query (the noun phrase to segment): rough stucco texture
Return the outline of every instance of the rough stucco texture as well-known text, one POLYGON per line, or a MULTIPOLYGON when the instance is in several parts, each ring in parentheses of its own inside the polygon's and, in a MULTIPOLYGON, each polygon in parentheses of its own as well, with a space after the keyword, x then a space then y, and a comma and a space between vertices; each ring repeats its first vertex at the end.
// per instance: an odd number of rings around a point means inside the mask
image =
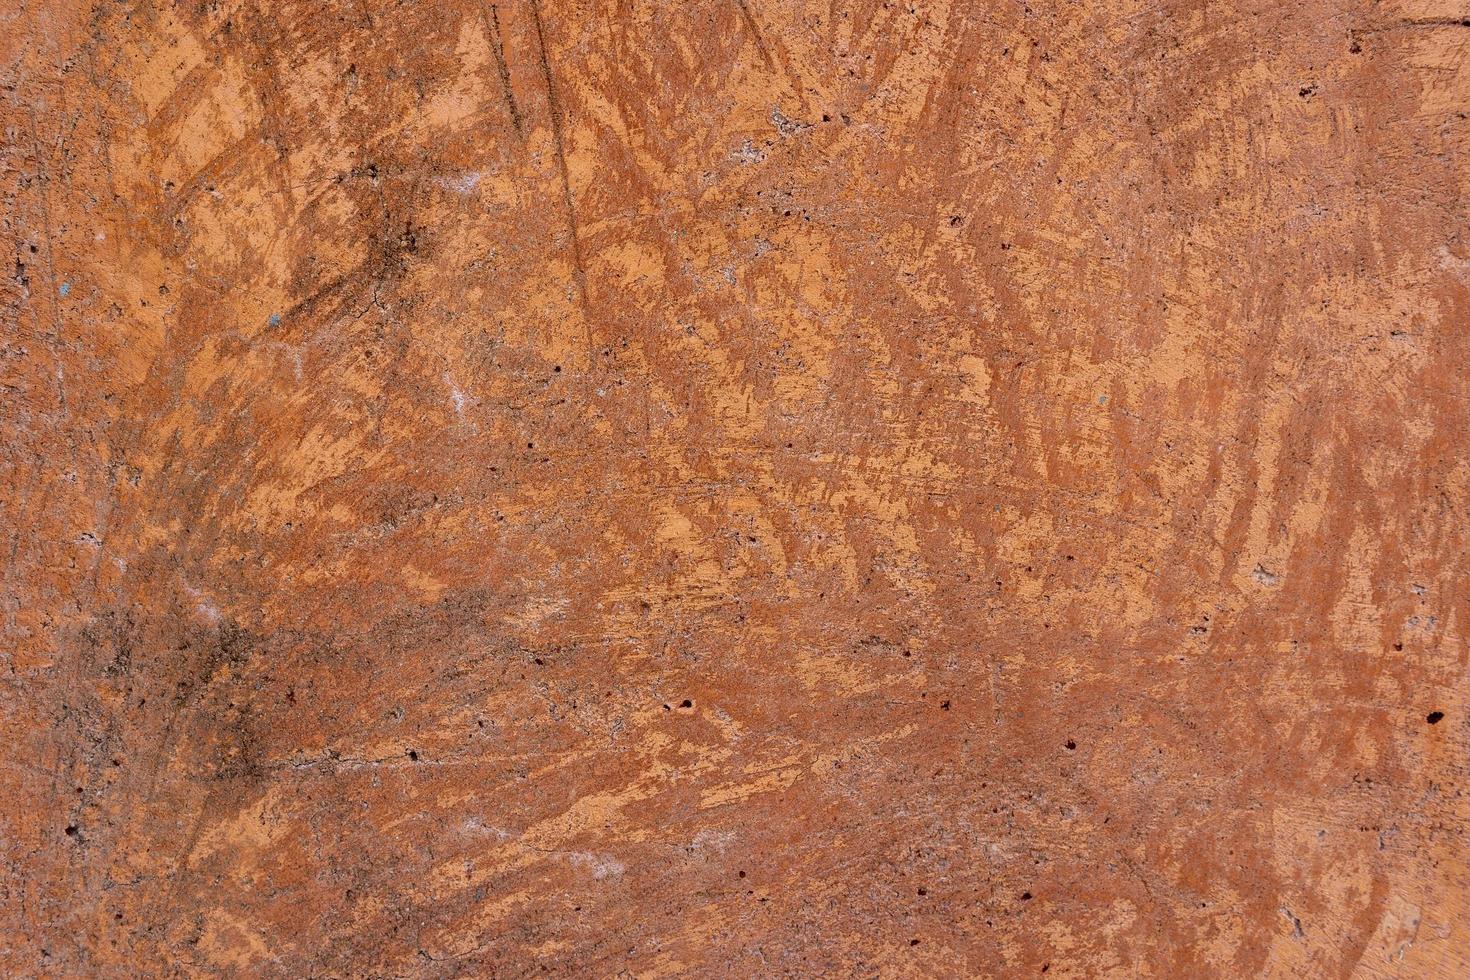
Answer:
POLYGON ((0 972, 7 976, 471 977, 632 976, 1464 977, 1470 974, 1467 844, 1470 246, 1466 236, 1470 7, 1455 3, 894 0, 112 1, 0 1, 0 179, 6 247, 0 293, 0 530, 3 534, 0 972))

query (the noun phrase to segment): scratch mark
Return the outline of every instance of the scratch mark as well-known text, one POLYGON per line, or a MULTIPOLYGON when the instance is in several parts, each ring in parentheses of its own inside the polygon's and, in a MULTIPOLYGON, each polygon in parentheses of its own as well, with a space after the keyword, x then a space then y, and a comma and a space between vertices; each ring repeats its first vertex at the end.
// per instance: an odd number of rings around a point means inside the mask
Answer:
POLYGON ((1470 17, 1419 17, 1417 18, 1406 18, 1387 24, 1373 27, 1349 29, 1348 34, 1356 46, 1357 38, 1404 30, 1470 27, 1470 17))
POLYGON ((211 787, 206 793, 199 810, 192 824, 190 832, 170 874, 166 905, 170 907, 174 906, 184 878, 188 875, 190 861, 199 843, 213 803, 218 792, 218 787, 211 787))
POLYGON ((506 102, 514 128, 518 136, 523 136, 522 116, 513 94, 511 79, 504 51, 503 38, 498 18, 498 10, 496 4, 490 4, 487 27, 490 33, 491 46, 496 62, 506 102))
POLYGON ((1470 17, 1420 17, 1404 19, 1385 29, 1426 27, 1430 28, 1443 27, 1470 27, 1470 17))
MULTIPOLYGON (((574 277, 577 284, 584 313, 588 310, 585 269, 583 264, 574 201, 565 154, 561 106, 557 95, 547 52, 539 0, 530 0, 537 36, 540 59, 547 91, 549 111, 557 158, 561 175, 570 233, 574 265, 574 277)), ((584 322, 590 359, 592 347, 590 322, 584 322)))
POLYGON ((749 8, 747 0, 736 0, 745 26, 750 33, 760 55, 766 66, 770 70, 775 71, 775 64, 765 44, 757 23, 749 8))

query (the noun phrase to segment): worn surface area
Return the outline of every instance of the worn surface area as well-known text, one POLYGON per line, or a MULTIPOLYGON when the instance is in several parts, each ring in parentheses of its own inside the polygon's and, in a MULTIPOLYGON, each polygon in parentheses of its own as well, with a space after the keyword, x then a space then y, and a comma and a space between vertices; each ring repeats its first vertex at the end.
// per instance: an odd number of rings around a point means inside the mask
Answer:
POLYGON ((1091 976, 1462 977, 1470 974, 1466 844, 1470 241, 1465 241, 1470 9, 1459 3, 815 0, 311 2, 0 0, 0 179, 6 252, 0 291, 0 530, 3 536, 0 972, 7 976, 1091 976))

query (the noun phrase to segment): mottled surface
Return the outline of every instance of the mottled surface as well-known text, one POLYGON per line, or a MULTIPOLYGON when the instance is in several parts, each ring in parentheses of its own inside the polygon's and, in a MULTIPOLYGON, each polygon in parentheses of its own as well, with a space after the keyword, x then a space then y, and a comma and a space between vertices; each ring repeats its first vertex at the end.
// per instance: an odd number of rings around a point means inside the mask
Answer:
POLYGON ((0 1, 0 171, 7 268, 0 284, 0 530, 4 534, 0 970, 5 976, 1087 976, 1462 977, 1470 975, 1467 635, 1470 478, 1469 6, 1452 2, 607 0, 0 1))

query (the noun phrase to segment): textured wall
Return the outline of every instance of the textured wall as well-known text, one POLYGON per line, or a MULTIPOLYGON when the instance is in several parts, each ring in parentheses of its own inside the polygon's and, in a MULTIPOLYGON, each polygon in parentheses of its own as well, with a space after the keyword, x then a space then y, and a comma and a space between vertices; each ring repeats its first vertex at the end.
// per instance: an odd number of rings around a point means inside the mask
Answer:
POLYGON ((1470 976, 1467 630, 1470 464, 1469 13, 1465 3, 919 0, 437 0, 0 0, 0 183, 6 248, 0 292, 0 546, 4 546, 0 711, 0 972, 7 976, 1095 976, 1470 976))

